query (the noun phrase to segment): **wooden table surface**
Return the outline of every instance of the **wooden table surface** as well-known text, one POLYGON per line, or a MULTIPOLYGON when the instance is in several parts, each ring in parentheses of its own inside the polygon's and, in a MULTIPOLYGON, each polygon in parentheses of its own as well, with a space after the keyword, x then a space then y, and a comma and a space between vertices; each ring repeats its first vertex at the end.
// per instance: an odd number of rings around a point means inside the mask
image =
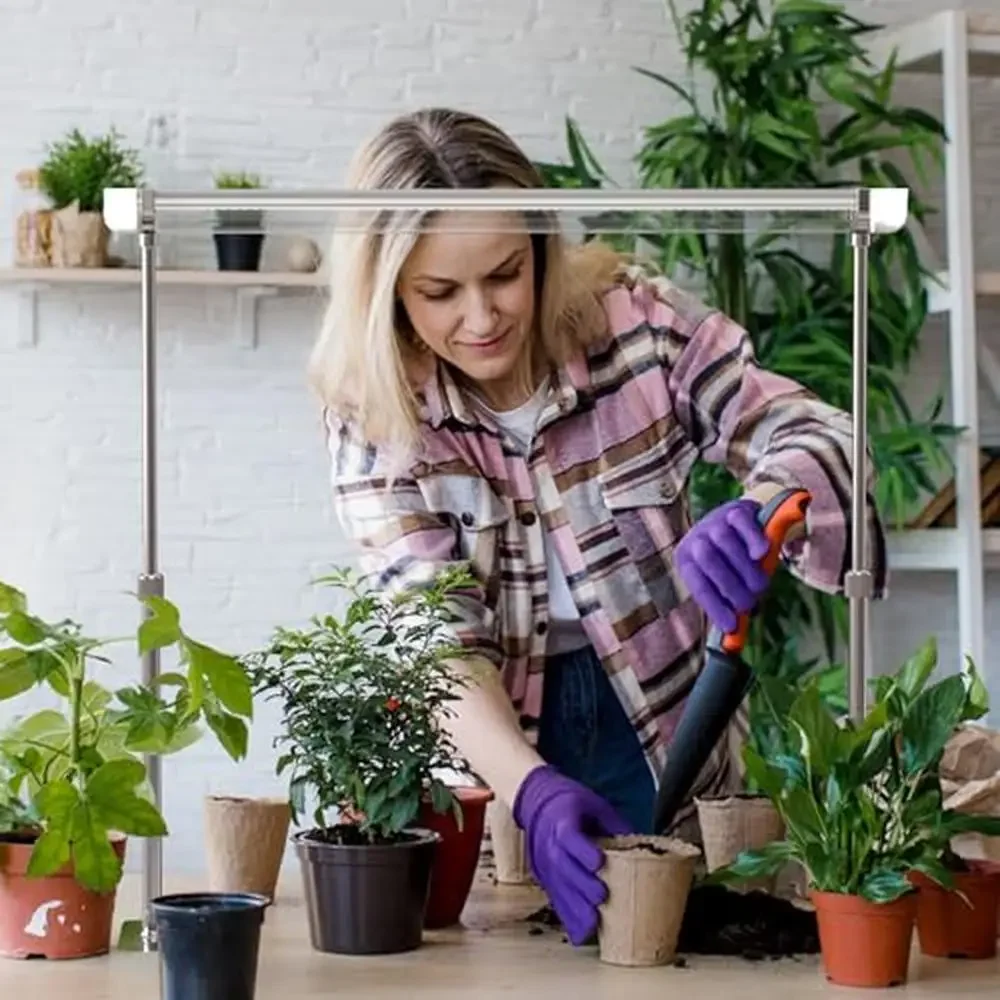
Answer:
MULTIPOLYGON (((870 996, 880 992, 835 989, 824 981, 817 958, 760 963, 690 956, 685 968, 623 969, 601 964, 596 947, 572 949, 558 929, 534 933, 525 918, 545 902, 537 889, 492 885, 485 876, 475 887, 460 928, 427 933, 423 948, 403 955, 367 957, 325 955, 311 950, 297 870, 291 866, 264 923, 257 1000, 312 1000, 329 997, 349 997, 354 1000, 413 997, 489 1000, 502 997, 527 1000, 554 992, 562 1000, 662 1000, 672 997, 754 1000, 800 1000, 815 996, 870 996)), ((0 997, 22 1000, 156 1000, 159 996, 158 955, 116 951, 105 957, 67 962, 0 960, 0 997)), ((923 959, 915 951, 906 996, 930 997, 995 998, 1000 980, 1000 962, 952 962, 923 959)), ((121 919, 138 914, 140 882, 128 876, 121 888, 115 934, 121 919)), ((166 880, 166 892, 199 888, 188 881, 166 880)), ((884 995, 900 998, 901 990, 883 991, 884 995)))

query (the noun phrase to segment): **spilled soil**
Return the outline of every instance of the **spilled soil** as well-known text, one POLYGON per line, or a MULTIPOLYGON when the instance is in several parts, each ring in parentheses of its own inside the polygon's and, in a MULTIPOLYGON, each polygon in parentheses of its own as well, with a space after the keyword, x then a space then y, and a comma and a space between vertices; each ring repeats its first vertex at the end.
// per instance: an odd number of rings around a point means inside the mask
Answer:
MULTIPOLYGON (((816 917, 812 911, 795 905, 790 901, 761 892, 739 893, 721 886, 695 884, 690 893, 680 933, 677 950, 679 954, 729 956, 755 962, 818 954, 820 950, 816 917)), ((561 923, 551 907, 545 906, 524 919, 534 927, 529 933, 539 933, 535 928, 561 928, 561 923)))

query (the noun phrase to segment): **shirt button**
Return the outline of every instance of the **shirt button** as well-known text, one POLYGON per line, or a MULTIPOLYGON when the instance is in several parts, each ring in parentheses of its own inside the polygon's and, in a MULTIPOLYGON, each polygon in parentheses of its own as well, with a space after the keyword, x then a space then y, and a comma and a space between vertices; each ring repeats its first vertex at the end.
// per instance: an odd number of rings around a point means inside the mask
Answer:
POLYGON ((461 516, 462 523, 466 526, 472 526, 474 523, 474 518, 471 512, 464 512, 461 516))
POLYGON ((537 622, 535 629, 536 634, 540 635, 544 635, 547 630, 547 624, 544 622, 537 622))
POLYGON ((536 516, 532 511, 527 511, 521 515, 520 519, 522 524, 526 526, 530 526, 534 524, 536 520, 536 516))
POLYGON ((662 483, 660 487, 660 494, 665 497, 669 497, 672 493, 672 489, 669 483, 662 483))

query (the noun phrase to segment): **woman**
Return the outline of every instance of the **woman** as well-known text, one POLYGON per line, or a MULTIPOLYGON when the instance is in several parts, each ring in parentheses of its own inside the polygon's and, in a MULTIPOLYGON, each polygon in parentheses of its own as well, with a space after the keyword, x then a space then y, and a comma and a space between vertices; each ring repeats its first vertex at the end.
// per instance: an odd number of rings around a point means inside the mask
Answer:
MULTIPOLYGON (((646 278, 599 244, 570 250, 555 230, 506 213, 484 216, 451 211, 424 218, 388 213, 339 231, 331 258, 332 303, 311 361, 311 374, 325 406, 337 516, 385 588, 421 586, 453 560, 468 560, 479 584, 457 603, 456 636, 468 654, 457 667, 478 680, 463 693, 450 728, 460 752, 506 804, 526 837, 530 865, 576 945, 591 938, 605 893, 597 835, 650 831, 656 773, 701 662, 706 619, 729 631, 767 585, 758 563, 767 546, 754 518, 759 505, 786 486, 812 493, 806 540, 785 551, 796 572, 813 587, 838 593, 849 558, 850 419, 789 381, 757 368, 747 332, 659 278, 646 278), (683 490, 696 458, 722 463, 745 485, 745 495, 691 526, 683 490)), ((541 176, 510 138, 482 118, 449 110, 429 110, 396 118, 361 150, 352 167, 349 186, 370 189, 540 187, 541 176)), ((724 791, 732 780, 727 742, 722 740, 691 795, 724 791)), ((871 529, 877 540, 876 583, 883 579, 881 532, 870 508, 871 529)))

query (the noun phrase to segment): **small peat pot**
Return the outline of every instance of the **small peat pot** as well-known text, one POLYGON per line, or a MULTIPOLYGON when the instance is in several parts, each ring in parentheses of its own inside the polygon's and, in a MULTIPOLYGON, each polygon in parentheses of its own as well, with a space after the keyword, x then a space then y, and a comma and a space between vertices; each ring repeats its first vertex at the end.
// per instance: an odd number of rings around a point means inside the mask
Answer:
POLYGON ((286 845, 291 816, 288 799, 210 795, 205 798, 203 808, 208 887, 213 892, 259 894, 273 900, 286 845))
POLYGON ((422 945, 423 927, 433 866, 442 835, 423 828, 409 828, 393 843, 370 843, 355 825, 345 824, 329 828, 296 832, 293 839, 302 872, 312 947, 321 952, 357 955, 391 954, 414 950, 422 945))
POLYGON ((451 926, 458 923, 470 893, 478 864, 483 837, 487 804, 493 800, 494 794, 491 789, 478 787, 451 787, 451 791, 458 802, 462 817, 461 828, 452 810, 442 813, 435 812, 430 803, 424 803, 419 814, 416 825, 439 834, 441 838, 432 870, 428 899, 424 919, 424 929, 437 929, 451 926))
MULTIPOLYGON (((50 875, 42 877, 28 876, 27 869, 36 842, 34 836, 0 835, 0 955, 7 958, 64 960, 88 958, 107 954, 110 950, 116 892, 97 893, 82 886, 75 878, 72 863, 50 875)), ((121 861, 125 856, 126 838, 112 838, 112 846, 121 861)))
POLYGON ((979 960, 992 959, 997 953, 998 903, 1000 899, 1000 870, 993 866, 967 859, 967 871, 953 872, 954 890, 946 889, 920 873, 912 873, 909 878, 918 889, 917 931, 921 953, 933 957, 979 960))
POLYGON ((599 842, 607 857, 602 875, 608 888, 608 898, 601 908, 598 936, 600 960, 608 964, 626 966, 654 966, 667 964, 674 959, 688 897, 693 883, 695 865, 702 852, 691 844, 672 838, 636 835, 603 839, 599 842))
MULTIPOLYGON (((711 873, 732 864, 742 851, 760 849, 773 842, 782 840, 785 832, 783 820, 769 798, 748 794, 733 795, 695 799, 707 870, 711 873)), ((777 876, 769 876, 734 884, 731 888, 738 892, 761 891, 774 894, 777 876)))
POLYGON ((890 903, 874 903, 857 896, 811 890, 810 897, 816 911, 822 957, 827 980, 833 984, 847 987, 886 988, 906 985, 918 903, 918 892, 912 891, 890 903))
POLYGON ((156 929, 161 975, 161 1000, 255 1000, 261 929, 269 898, 258 894, 205 892, 167 895, 156 898, 151 903, 156 929))

